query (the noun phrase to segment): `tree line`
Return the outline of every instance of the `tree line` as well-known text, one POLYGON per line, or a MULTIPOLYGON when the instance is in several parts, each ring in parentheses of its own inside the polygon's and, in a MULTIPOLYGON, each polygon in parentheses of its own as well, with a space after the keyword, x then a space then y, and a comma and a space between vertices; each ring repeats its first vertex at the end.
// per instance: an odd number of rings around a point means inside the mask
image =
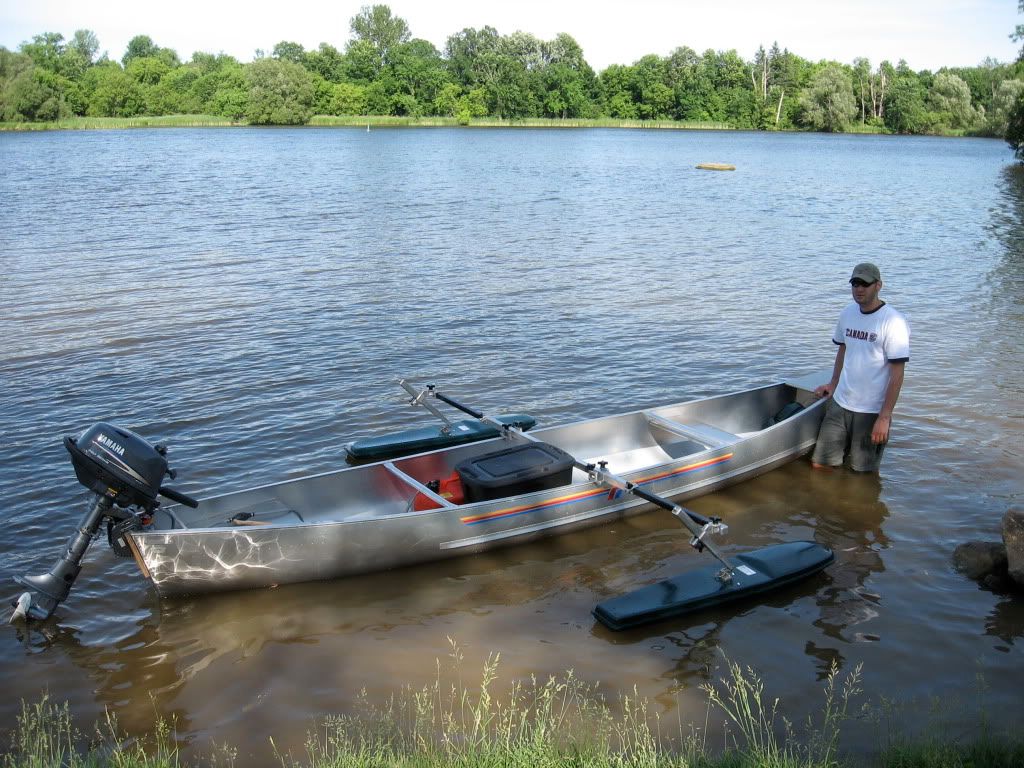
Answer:
MULTIPOLYGON (((1024 163, 1024 95, 1020 95, 1015 105, 1009 112, 1007 128, 1003 135, 1015 153, 1017 159, 1024 163)), ((1024 24, 1018 24, 1010 38, 1016 42, 1024 42, 1024 24)), ((1024 47, 1023 45, 1018 58, 1018 64, 1024 63, 1024 47)), ((1018 0, 1018 7, 1019 13, 1024 13, 1024 0, 1018 0)))
POLYGON ((870 130, 909 134, 951 132, 1006 137, 1014 110, 1024 103, 1024 61, 1003 64, 989 59, 975 67, 914 71, 903 61, 874 64, 861 57, 848 64, 832 61, 812 62, 778 46, 760 47, 748 61, 734 50, 697 52, 683 45, 666 56, 647 55, 630 65, 613 64, 597 74, 587 62, 578 43, 566 33, 546 42, 524 31, 501 36, 493 27, 467 28, 448 37, 442 52, 428 41, 412 37, 408 24, 385 5, 365 6, 350 22, 350 37, 341 49, 323 42, 314 51, 284 40, 245 64, 228 55, 197 52, 185 63, 173 49, 160 47, 147 34, 132 38, 120 62, 101 54, 95 33, 78 29, 69 40, 54 32, 39 34, 12 51, 0 46, 0 119, 7 121, 51 121, 78 115, 116 117, 177 114, 208 114, 253 124, 303 125, 314 115, 447 116, 466 124, 475 118, 598 118, 711 122, 743 129, 870 130))

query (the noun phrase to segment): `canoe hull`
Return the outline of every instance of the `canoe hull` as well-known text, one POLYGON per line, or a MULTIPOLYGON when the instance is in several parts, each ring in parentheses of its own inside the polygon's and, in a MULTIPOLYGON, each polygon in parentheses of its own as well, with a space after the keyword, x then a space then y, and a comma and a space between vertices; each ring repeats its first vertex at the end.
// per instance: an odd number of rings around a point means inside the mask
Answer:
MULTIPOLYGON (((570 485, 515 497, 422 511, 411 511, 411 497, 426 477, 447 476, 461 459, 499 449, 506 443, 501 439, 330 473, 204 500, 192 519, 192 512, 175 506, 158 512, 155 528, 131 533, 131 545, 141 568, 163 596, 264 587, 288 583, 331 579, 476 553, 597 525, 652 509, 645 501, 592 483, 577 469, 570 485), (231 526, 229 519, 244 509, 251 524, 231 526)), ((653 493, 680 501, 706 494, 763 474, 812 450, 824 409, 824 401, 815 402, 808 391, 775 385, 756 390, 534 431, 536 436, 585 461, 608 460, 610 469, 653 493), (765 420, 794 398, 805 401, 807 407, 779 424, 767 424, 765 420)))

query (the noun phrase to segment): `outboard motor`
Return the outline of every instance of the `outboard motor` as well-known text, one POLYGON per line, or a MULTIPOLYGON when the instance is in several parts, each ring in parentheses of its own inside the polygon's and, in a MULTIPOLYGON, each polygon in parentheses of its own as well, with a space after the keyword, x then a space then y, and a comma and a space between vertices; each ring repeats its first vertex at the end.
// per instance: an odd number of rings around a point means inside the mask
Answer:
POLYGON ((165 446, 151 444, 133 432, 105 423, 96 423, 78 438, 64 437, 64 444, 69 452, 78 480, 96 495, 96 499, 80 523, 77 531, 69 540, 64 552, 50 571, 40 575, 16 577, 16 581, 29 589, 14 602, 16 610, 11 620, 20 617, 44 620, 50 617, 58 605, 66 599, 81 569, 81 562, 101 523, 107 521, 108 540, 116 553, 122 556, 131 555, 124 534, 147 525, 153 512, 159 505, 158 494, 193 508, 199 506, 196 500, 161 484, 165 475, 175 478, 175 472, 168 467, 165 446))

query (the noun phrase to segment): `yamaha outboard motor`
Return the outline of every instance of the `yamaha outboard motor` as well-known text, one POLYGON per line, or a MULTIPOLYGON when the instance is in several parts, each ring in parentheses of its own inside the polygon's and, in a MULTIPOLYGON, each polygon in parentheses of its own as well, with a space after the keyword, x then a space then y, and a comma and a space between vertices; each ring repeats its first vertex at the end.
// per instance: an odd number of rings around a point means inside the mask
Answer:
POLYGON ((69 540, 64 552, 50 571, 42 575, 16 577, 16 581, 29 589, 15 601, 16 609, 12 621, 19 616, 40 620, 48 619, 59 604, 66 599, 81 569, 81 562, 101 523, 107 521, 108 540, 117 554, 124 556, 131 554, 124 535, 147 524, 153 512, 159 505, 158 494, 191 507, 199 506, 197 501, 161 484, 165 476, 175 477, 174 471, 168 468, 165 446, 152 445, 133 432, 105 423, 96 423, 77 439, 65 437, 64 444, 69 452, 78 480, 96 495, 96 499, 80 523, 77 531, 69 540))

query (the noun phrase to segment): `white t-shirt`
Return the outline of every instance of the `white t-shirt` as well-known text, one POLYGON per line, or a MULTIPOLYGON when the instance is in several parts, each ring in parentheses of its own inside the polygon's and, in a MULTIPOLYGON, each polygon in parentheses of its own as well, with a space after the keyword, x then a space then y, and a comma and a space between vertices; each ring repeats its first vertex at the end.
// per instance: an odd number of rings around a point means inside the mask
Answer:
POLYGON ((854 301, 841 312, 832 341, 846 346, 842 373, 833 397, 843 407, 851 411, 863 413, 879 413, 882 407, 889 378, 889 362, 908 362, 910 354, 910 331, 908 322, 900 312, 885 304, 870 313, 863 313, 854 301))

